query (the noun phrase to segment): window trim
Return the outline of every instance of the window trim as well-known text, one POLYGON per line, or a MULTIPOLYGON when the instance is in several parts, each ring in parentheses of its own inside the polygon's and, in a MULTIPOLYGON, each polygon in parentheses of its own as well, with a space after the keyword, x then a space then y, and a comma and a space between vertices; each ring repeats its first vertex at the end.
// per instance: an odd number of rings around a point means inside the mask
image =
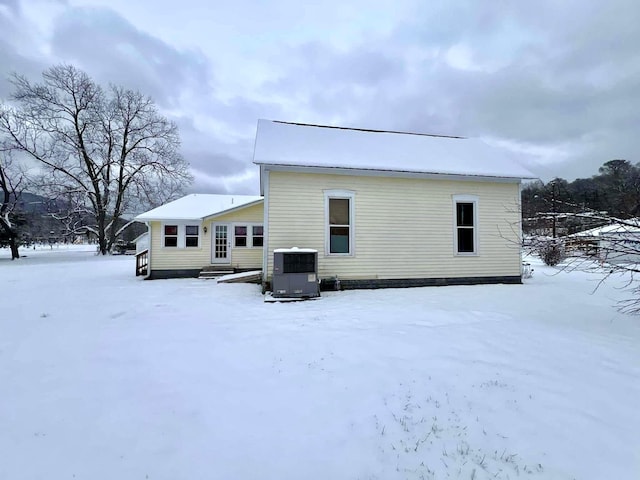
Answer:
POLYGON ((253 224, 250 226, 251 230, 251 238, 252 248, 263 248, 264 246, 264 225, 262 224, 253 224), (255 235, 254 232, 254 228, 256 227, 262 227, 262 235, 255 235), (257 237, 262 239, 262 245, 258 245, 258 246, 254 245, 254 237, 257 237))
POLYGON ((479 250, 478 236, 479 223, 478 221, 479 217, 478 213, 479 207, 479 197, 476 195, 462 194, 452 195, 453 241, 453 252, 454 256, 468 257, 473 256, 479 256, 479 250), (460 203, 473 203, 473 246, 474 248, 472 252, 462 252, 458 251, 458 229, 460 228, 457 223, 457 205, 460 203))
POLYGON ((234 223, 232 227, 233 238, 232 239, 232 248, 251 248, 250 243, 252 246, 252 240, 250 234, 249 235, 250 228, 248 224, 240 223, 234 223), (245 227, 246 231, 245 235, 237 235, 235 230, 239 227, 245 227), (245 245, 237 245, 237 238, 245 238, 245 245))
POLYGON ((325 217, 324 221, 325 233, 325 241, 324 252, 325 256, 336 257, 355 257, 355 191, 347 190, 324 190, 324 211, 325 217), (329 203, 330 199, 345 199, 349 200, 349 253, 334 253, 330 252, 330 232, 329 203))
POLYGON ((197 248, 201 248, 201 234, 200 236, 201 229, 200 225, 190 224, 185 224, 184 229, 184 248, 190 248, 188 249, 197 248), (191 246, 187 245, 187 238, 193 238, 194 236, 197 240, 197 245, 195 246, 191 246), (197 229, 197 234, 195 235, 191 235, 187 234, 187 228, 189 227, 196 227, 197 229))
POLYGON ((180 228, 179 224, 175 223, 161 223, 162 239, 162 248, 174 249, 179 248, 180 228), (166 235, 166 227, 176 227, 176 235, 166 235), (166 246, 166 238, 176 238, 176 246, 166 246))
POLYGON ((257 222, 232 222, 231 225, 232 234, 231 249, 237 249, 264 248, 264 227, 263 223, 257 222), (236 246, 236 239, 235 228, 238 227, 247 227, 247 232, 246 236, 247 240, 247 246, 236 246), (263 226, 263 246, 253 246, 253 226, 263 226))
MULTIPOLYGON (((202 224, 197 221, 173 221, 161 222, 162 243, 161 244, 163 249, 175 250, 178 249, 183 250, 185 249, 194 250, 203 248, 203 231, 202 224), (165 226, 177 226, 177 244, 175 247, 171 246, 165 246, 165 226), (186 226, 198 226, 198 246, 186 246, 186 226)), ((168 237, 175 237, 173 234, 168 237)), ((188 235, 191 237, 196 237, 193 235, 188 235)))

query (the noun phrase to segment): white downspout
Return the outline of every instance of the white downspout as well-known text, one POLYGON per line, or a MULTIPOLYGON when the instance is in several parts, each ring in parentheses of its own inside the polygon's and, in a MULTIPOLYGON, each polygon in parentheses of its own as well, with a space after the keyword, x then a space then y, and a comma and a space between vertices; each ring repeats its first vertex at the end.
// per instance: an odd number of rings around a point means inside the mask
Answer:
POLYGON ((263 237, 264 235, 263 248, 262 273, 263 287, 267 279, 267 273, 269 249, 269 222, 268 224, 269 216, 269 171, 262 166, 261 165, 262 187, 264 200, 263 205, 263 213, 264 217, 263 222, 263 237))
POLYGON ((523 273, 523 255, 524 243, 523 226, 522 219, 523 215, 522 208, 522 179, 518 184, 518 196, 517 201, 518 209, 518 221, 519 227, 518 231, 519 237, 519 249, 520 263, 519 261, 520 269, 520 274, 521 280, 523 273))
POLYGON ((144 278, 146 280, 150 278, 151 274, 151 270, 152 240, 152 233, 151 222, 145 222, 147 226, 149 238, 148 253, 147 252, 148 257, 147 274, 144 278))

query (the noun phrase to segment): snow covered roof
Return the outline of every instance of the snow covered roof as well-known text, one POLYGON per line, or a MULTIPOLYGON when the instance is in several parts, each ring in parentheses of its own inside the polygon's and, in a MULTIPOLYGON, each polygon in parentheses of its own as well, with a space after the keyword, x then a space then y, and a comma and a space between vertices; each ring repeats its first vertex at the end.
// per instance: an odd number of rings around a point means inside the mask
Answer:
POLYGON ((254 163, 264 165, 315 167, 327 167, 349 169, 368 170, 512 178, 537 178, 520 164, 506 150, 491 146, 478 139, 455 137, 313 125, 266 120, 259 120, 254 151, 254 163))
POLYGON ((628 220, 629 224, 625 224, 615 223, 590 229, 570 235, 570 237, 597 237, 609 235, 624 234, 630 233, 635 234, 640 234, 640 221, 636 220, 628 220))
POLYGON ((132 243, 136 243, 146 241, 148 240, 148 236, 149 234, 147 230, 146 232, 145 232, 141 234, 132 241, 132 243))
POLYGON ((202 194, 190 194, 144 213, 143 213, 134 218, 139 221, 162 220, 196 220, 211 216, 220 214, 224 212, 249 205, 263 200, 262 196, 234 195, 202 194))

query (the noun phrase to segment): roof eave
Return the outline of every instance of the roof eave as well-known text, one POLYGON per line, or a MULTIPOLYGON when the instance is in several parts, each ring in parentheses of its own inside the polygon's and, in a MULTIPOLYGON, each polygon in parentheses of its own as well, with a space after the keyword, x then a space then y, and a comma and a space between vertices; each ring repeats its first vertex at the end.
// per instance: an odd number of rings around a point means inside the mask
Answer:
POLYGON ((223 210, 218 212, 214 212, 200 217, 187 217, 165 216, 144 217, 142 216, 135 217, 134 220, 142 222, 161 221, 177 221, 181 222, 188 221, 201 221, 207 218, 216 217, 225 214, 248 207, 252 206, 264 201, 264 199, 262 198, 248 203, 246 203, 223 210))
POLYGON ((144 218, 135 217, 135 220, 141 222, 167 221, 167 220, 183 222, 186 221, 198 221, 203 218, 193 217, 185 218, 178 217, 172 216, 174 217, 142 217, 144 218))
POLYGON ((255 164, 260 166, 261 172, 265 170, 298 171, 310 173, 332 173, 353 175, 388 176, 418 177, 427 178, 450 179, 462 179, 467 180, 471 179, 489 181, 510 181, 533 180, 539 178, 534 176, 520 175, 463 174, 459 173, 391 169, 368 168, 360 167, 349 167, 318 165, 305 165, 290 163, 276 163, 264 161, 254 161, 255 164))

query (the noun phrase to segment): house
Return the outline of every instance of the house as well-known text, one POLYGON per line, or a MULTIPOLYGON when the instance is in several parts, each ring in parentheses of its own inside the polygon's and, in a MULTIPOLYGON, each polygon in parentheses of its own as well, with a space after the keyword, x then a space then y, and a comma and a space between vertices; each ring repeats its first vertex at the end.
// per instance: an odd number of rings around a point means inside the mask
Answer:
POLYGON ((637 219, 630 219, 630 220, 614 222, 610 224, 587 230, 567 236, 567 245, 582 249, 588 254, 597 255, 600 260, 613 264, 624 263, 640 263, 640 221, 637 219))
POLYGON ((534 176, 502 151, 475 139, 312 125, 259 120, 253 160, 260 170, 260 196, 190 195, 140 215, 135 219, 148 223, 150 237, 148 269, 137 269, 149 278, 197 276, 201 270, 219 267, 235 271, 262 269, 263 286, 268 289, 272 280, 274 250, 297 248, 317 251, 318 278, 327 283, 339 281, 342 288, 374 288, 378 287, 521 282, 520 180, 534 176))
POLYGON ((197 194, 191 194, 161 206, 137 216, 135 220, 147 223, 149 238, 148 252, 138 252, 137 274, 143 274, 149 279, 185 277, 197 277, 204 268, 233 272, 261 269, 263 254, 263 200, 262 196, 197 194))
POLYGON ((373 288, 378 287, 521 282, 521 250, 520 185, 522 179, 535 177, 501 150, 475 139, 345 128, 259 120, 253 161, 260 167, 260 192, 264 197, 264 220, 265 246, 262 259, 263 283, 268 286, 273 276, 273 251, 294 246, 318 250, 318 274, 321 279, 339 279, 342 288, 373 288))
POLYGON ((133 242, 136 246, 136 254, 137 254, 149 249, 149 233, 148 231, 143 233, 134 239, 133 242))

